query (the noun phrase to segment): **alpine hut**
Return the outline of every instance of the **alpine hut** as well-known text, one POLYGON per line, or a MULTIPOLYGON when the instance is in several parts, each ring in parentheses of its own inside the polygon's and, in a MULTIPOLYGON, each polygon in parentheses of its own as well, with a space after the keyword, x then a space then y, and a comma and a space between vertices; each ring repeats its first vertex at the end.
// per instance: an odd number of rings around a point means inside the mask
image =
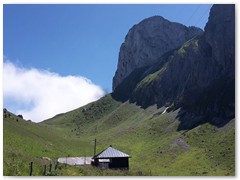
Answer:
POLYGON ((94 165, 103 169, 108 169, 106 168, 115 169, 123 169, 128 170, 129 168, 129 161, 130 155, 129 155, 114 148, 110 145, 108 148, 98 154, 93 157, 93 165, 94 165))

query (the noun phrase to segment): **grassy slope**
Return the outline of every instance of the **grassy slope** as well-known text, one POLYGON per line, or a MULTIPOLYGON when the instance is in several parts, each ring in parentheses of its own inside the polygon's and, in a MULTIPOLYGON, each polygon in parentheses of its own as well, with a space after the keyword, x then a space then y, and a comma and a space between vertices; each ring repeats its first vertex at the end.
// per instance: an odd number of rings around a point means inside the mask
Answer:
POLYGON ((3 152, 4 160, 3 164, 4 166, 3 175, 29 175, 29 164, 32 160, 34 163, 34 175, 42 175, 43 171, 43 164, 49 164, 49 162, 44 160, 42 157, 49 157, 55 162, 56 158, 60 156, 77 156, 79 149, 78 143, 82 141, 76 138, 71 138, 71 141, 69 141, 69 136, 58 131, 46 125, 42 125, 34 123, 28 122, 10 113, 6 113, 12 116, 4 118, 3 125, 3 152))
MULTIPOLYGON (((97 152, 101 151, 110 145, 131 155, 130 164, 131 171, 126 174, 116 171, 116 175, 149 175, 235 175, 235 120, 230 121, 225 127, 217 128, 209 124, 204 124, 188 131, 176 131, 179 124, 177 117, 178 111, 167 113, 160 115, 164 108, 158 110, 155 105, 144 110, 134 104, 117 102, 109 95, 96 102, 90 104, 86 106, 56 117, 38 124, 33 124, 23 121, 16 121, 8 118, 4 120, 4 175, 13 175, 14 168, 11 166, 19 162, 29 163, 32 160, 38 159, 40 165, 41 157, 46 156, 53 158, 69 155, 72 156, 91 156, 93 152, 93 139, 97 137, 97 152)), ((64 175, 114 175, 114 171, 100 171, 94 168, 89 167, 81 168, 67 167, 67 169, 63 167, 59 174, 64 175)), ((28 173, 27 166, 23 172, 28 173)))
MULTIPOLYGON (((96 137, 98 142, 97 150, 100 151, 111 145, 131 155, 130 166, 132 170, 140 170, 146 173, 151 172, 152 175, 234 175, 235 169, 235 121, 233 120, 222 128, 217 128, 209 124, 205 124, 186 132, 177 130, 179 123, 177 117, 178 111, 158 115, 165 109, 158 109, 154 106, 144 109, 128 102, 122 103, 117 102, 108 96, 92 104, 85 108, 84 116, 81 108, 66 115, 66 117, 75 116, 83 116, 76 122, 75 119, 68 118, 68 122, 72 121, 80 125, 84 126, 84 131, 79 130, 79 134, 74 131, 80 137, 87 142, 90 150, 92 146, 91 141, 96 137), (103 110, 106 101, 115 107, 110 110, 103 110), (101 115, 94 115, 95 112, 101 112, 101 115), (91 122, 85 123, 88 118, 91 122), (183 144, 177 142, 183 140, 183 144)), ((54 119, 56 126, 61 118, 54 119)), ((72 127, 76 129, 73 123, 72 127)), ((49 122, 44 122, 44 124, 49 122)))

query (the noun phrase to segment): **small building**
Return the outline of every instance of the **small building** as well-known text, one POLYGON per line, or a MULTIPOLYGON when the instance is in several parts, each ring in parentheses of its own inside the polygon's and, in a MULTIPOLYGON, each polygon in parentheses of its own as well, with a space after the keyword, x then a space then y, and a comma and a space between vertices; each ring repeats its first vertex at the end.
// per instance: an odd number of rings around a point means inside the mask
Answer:
POLYGON ((93 157, 93 165, 94 165, 103 169, 109 169, 107 168, 114 169, 121 169, 128 170, 129 168, 129 161, 130 155, 129 155, 114 148, 110 145, 108 148, 98 154, 93 157))

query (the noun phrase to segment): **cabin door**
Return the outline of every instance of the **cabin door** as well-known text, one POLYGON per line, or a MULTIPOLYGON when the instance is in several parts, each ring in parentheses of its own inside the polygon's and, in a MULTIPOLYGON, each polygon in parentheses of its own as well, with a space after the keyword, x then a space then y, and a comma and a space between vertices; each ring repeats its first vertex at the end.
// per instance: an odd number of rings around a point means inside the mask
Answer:
POLYGON ((100 168, 104 169, 108 169, 109 167, 109 163, 105 162, 100 162, 102 163, 99 163, 100 168))

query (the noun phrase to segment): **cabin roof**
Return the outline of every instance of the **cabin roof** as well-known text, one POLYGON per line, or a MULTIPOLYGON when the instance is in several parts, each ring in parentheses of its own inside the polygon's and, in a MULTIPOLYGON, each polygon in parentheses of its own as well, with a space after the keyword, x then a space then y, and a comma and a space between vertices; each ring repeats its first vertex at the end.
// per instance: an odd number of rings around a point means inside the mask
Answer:
POLYGON ((126 157, 130 157, 131 156, 114 148, 110 146, 111 147, 109 147, 105 150, 94 156, 95 160, 96 159, 112 158, 126 157))

